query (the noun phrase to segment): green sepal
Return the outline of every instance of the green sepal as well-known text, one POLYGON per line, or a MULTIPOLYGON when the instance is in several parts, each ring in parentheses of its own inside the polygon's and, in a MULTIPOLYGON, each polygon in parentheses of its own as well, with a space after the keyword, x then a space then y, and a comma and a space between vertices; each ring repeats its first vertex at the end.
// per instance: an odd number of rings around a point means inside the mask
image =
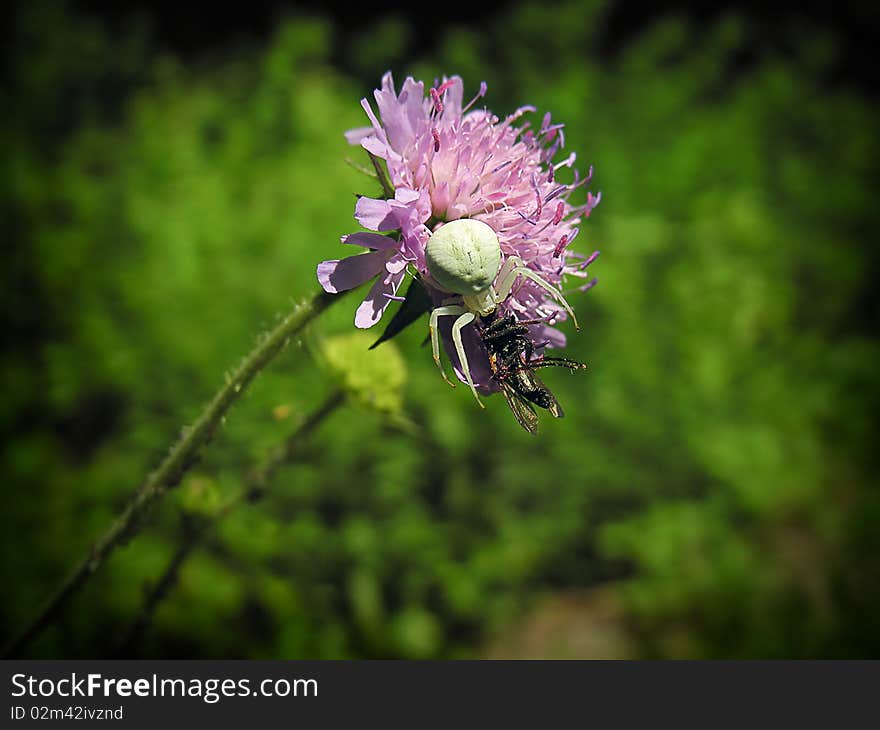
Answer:
POLYGON ((418 279, 413 278, 403 302, 381 336, 369 349, 373 349, 383 342, 391 339, 422 316, 433 309, 434 305, 425 288, 418 279))

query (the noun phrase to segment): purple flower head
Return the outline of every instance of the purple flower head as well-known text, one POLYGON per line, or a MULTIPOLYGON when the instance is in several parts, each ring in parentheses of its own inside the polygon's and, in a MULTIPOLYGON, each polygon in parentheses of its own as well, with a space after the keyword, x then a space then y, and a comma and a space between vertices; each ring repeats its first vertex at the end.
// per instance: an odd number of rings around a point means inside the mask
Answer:
MULTIPOLYGON (((424 84, 407 77, 398 95, 390 73, 386 73, 374 95, 379 116, 365 98, 361 103, 371 125, 346 132, 347 139, 385 162, 394 199, 359 198, 354 215, 360 224, 374 233, 360 232, 344 237, 343 242, 366 247, 370 253, 318 265, 318 279, 328 293, 352 288, 376 277, 376 282, 357 311, 354 323, 359 327, 372 327, 395 298, 409 266, 419 274, 435 304, 455 298, 432 278, 425 258, 425 247, 432 234, 447 222, 464 218, 480 220, 496 232, 501 248, 502 262, 517 256, 529 270, 559 290, 564 276, 588 280, 587 268, 597 254, 587 257, 569 250, 582 222, 599 202, 602 195, 588 194, 585 202, 575 206, 569 199, 574 191, 590 182, 592 170, 582 179, 577 172, 560 175, 562 168, 573 168, 575 154, 553 162, 564 143, 563 124, 553 123, 548 112, 536 128, 520 119, 534 107, 522 107, 502 120, 484 108, 470 110, 486 92, 485 82, 470 103, 463 105, 463 81, 455 75, 425 92, 424 84), (574 177, 571 182, 562 182, 558 177, 574 177)), ((546 324, 533 327, 534 340, 549 347, 564 347, 566 337, 554 327, 567 316, 563 306, 538 284, 522 276, 498 308, 500 314, 512 313, 520 320, 544 319, 546 324)), ((466 348, 475 367, 474 382, 492 390, 477 336, 466 338, 466 348)), ((446 347, 461 378, 458 359, 447 341, 446 347)), ((595 283, 595 279, 576 288, 585 291, 595 283)))

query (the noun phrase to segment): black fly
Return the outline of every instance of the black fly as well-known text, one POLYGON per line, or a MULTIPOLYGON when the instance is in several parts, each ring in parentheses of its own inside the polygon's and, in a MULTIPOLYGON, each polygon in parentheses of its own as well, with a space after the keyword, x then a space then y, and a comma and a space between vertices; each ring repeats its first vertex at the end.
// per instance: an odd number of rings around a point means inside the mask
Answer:
POLYGON ((487 351, 493 378, 499 385, 511 410, 521 426, 532 435, 537 434, 538 420, 534 404, 547 410, 557 419, 564 415, 561 407, 553 394, 534 372, 541 367, 564 367, 573 371, 586 368, 585 364, 563 357, 534 357, 535 345, 529 334, 528 325, 543 323, 544 320, 518 321, 512 313, 500 318, 494 313, 483 319, 482 341, 487 351))

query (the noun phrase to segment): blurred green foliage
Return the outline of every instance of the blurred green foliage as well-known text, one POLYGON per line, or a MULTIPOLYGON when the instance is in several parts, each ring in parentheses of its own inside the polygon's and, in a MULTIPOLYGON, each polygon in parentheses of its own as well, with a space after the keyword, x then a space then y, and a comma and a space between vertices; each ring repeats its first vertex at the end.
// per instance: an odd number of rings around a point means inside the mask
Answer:
MULTIPOLYGON (((585 329, 569 335, 568 355, 590 362, 588 374, 546 376, 568 414, 562 422, 544 418, 538 440, 523 434, 499 399, 480 413, 465 390, 446 387, 422 344, 428 327, 415 326, 398 338, 409 382, 395 364, 411 427, 402 431, 378 411, 353 402, 327 420, 296 463, 283 468, 261 504, 240 509, 192 557, 136 647, 141 656, 333 658, 472 656, 548 594, 603 586, 615 590, 639 655, 675 657, 880 656, 880 515, 876 418, 880 408, 877 278, 877 104, 827 77, 839 39, 801 34, 789 55, 750 54, 750 25, 732 17, 706 29, 678 17, 659 22, 610 57, 600 54, 605 8, 594 2, 524 5, 486 29, 450 28, 432 57, 409 57, 404 20, 384 19, 358 39, 357 63, 338 64, 331 24, 297 16, 280 24, 267 44, 186 63, 154 50, 142 28, 113 36, 99 24, 46 2, 22 10, 2 121, 5 353, 0 364, 3 484, 0 622, 5 639, 29 618, 250 345, 293 301, 316 289, 315 264, 342 255, 338 237, 353 230, 354 192, 374 193, 374 184, 347 165, 343 130, 364 123, 359 105, 386 66, 426 78, 459 72, 470 89, 489 82, 488 106, 501 114, 528 102, 566 123, 566 139, 584 169, 592 162, 603 201, 576 242, 582 251, 600 248, 599 286, 574 303, 585 329)), ((262 374, 199 463, 128 547, 118 552, 32 650, 32 656, 98 656, 112 654, 179 540, 179 513, 236 492, 245 474, 338 386, 339 379, 312 357, 322 341, 313 334, 262 374)), ((356 299, 342 299, 317 325, 319 336, 350 331, 356 299)))

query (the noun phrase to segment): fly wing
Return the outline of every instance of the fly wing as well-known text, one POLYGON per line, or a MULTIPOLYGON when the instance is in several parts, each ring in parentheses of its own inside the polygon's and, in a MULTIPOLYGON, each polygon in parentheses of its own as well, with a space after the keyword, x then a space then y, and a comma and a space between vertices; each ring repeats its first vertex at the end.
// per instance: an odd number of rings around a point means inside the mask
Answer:
POLYGON ((548 400, 548 405, 545 406, 550 413, 556 418, 560 418, 564 417, 564 412, 561 406, 555 396, 537 375, 533 373, 535 381, 540 385, 544 392, 544 397, 548 400))
POLYGON ((518 423, 528 432, 533 435, 537 435, 538 429, 538 418, 534 409, 530 403, 524 399, 510 386, 502 380, 501 385, 505 398, 518 423))
POLYGON ((532 367, 524 367, 513 372, 513 380, 516 385, 512 387, 517 394, 538 406, 547 410, 556 418, 564 417, 564 413, 555 396, 537 375, 532 367))

